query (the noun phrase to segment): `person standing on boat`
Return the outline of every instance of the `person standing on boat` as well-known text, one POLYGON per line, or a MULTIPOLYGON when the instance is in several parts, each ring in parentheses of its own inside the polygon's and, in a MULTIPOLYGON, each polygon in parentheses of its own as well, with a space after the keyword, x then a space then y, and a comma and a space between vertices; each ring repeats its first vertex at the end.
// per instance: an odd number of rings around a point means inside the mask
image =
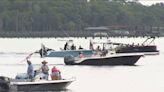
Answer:
POLYGON ((80 50, 84 49, 82 48, 80 44, 79 49, 80 50))
POLYGON ((44 46, 46 45, 42 44, 41 45, 41 49, 39 51, 40 57, 42 58, 46 56, 47 54, 48 48, 44 46))
POLYGON ((67 50, 68 48, 68 43, 66 42, 64 46, 64 50, 67 50))
POLYGON ((60 70, 55 67, 57 66, 54 66, 51 70, 51 79, 54 80, 61 80, 62 79, 60 70))
POLYGON ((90 43, 89 48, 90 50, 94 50, 93 43, 90 39, 90 43))
POLYGON ((42 60, 41 72, 42 70, 43 75, 43 79, 44 79, 48 80, 49 72, 49 68, 47 64, 48 62, 47 63, 45 59, 43 62, 42 60))
POLYGON ((27 74, 29 79, 33 79, 34 77, 34 73, 33 66, 30 60, 27 60, 28 67, 27 70, 27 74))
POLYGON ((71 50, 76 50, 76 46, 73 44, 72 43, 71 50))

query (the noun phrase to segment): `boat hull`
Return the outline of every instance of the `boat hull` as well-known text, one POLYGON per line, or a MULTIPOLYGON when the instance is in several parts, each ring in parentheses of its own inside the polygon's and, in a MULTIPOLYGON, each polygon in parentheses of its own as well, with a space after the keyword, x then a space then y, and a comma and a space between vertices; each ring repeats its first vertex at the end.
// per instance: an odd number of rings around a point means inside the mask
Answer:
POLYGON ((115 56, 105 57, 91 58, 87 58, 80 61, 65 61, 64 60, 65 64, 70 65, 133 65, 139 60, 142 55, 143 57, 143 54, 139 54, 141 55, 123 55, 115 56))
POLYGON ((116 53, 144 53, 144 55, 158 55, 159 53, 159 51, 158 51, 156 46, 154 45, 150 46, 127 46, 121 47, 116 50, 116 53))
POLYGON ((25 91, 31 92, 32 91, 51 91, 62 90, 66 90, 67 86, 69 86, 74 80, 75 82, 75 78, 66 79, 58 80, 44 80, 32 81, 29 79, 11 79, 7 77, 3 76, 0 76, 0 92, 2 91, 5 92, 10 92, 25 91))
POLYGON ((23 83, 17 84, 13 84, 11 85, 11 89, 9 90, 16 91, 49 91, 62 90, 66 89, 67 86, 71 84, 72 81, 62 81, 58 82, 48 82, 50 83, 46 82, 47 83, 43 82, 44 83, 39 82, 35 83, 36 82, 31 83, 31 82, 25 84, 23 83))

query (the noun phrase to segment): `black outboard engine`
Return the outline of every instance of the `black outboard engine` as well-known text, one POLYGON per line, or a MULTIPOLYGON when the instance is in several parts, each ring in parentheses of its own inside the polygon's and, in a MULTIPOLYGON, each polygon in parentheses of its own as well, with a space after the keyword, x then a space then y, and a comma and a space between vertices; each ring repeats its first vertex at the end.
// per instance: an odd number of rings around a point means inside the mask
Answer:
POLYGON ((40 49, 39 52, 41 58, 45 57, 47 54, 47 50, 45 49, 40 49))
POLYGON ((10 88, 10 79, 8 77, 0 76, 0 92, 8 92, 10 88))
POLYGON ((64 59, 64 63, 68 65, 74 64, 75 59, 76 58, 72 55, 69 56, 65 56, 64 59))

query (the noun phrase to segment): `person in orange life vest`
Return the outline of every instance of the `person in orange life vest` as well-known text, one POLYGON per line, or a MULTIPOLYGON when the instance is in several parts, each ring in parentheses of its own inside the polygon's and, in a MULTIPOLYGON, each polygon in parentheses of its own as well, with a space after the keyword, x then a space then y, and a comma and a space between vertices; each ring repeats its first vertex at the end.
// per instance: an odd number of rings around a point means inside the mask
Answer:
POLYGON ((57 66, 54 66, 51 70, 52 75, 51 73, 51 79, 54 80, 61 80, 62 79, 60 70, 55 67, 57 66))
POLYGON ((80 58, 84 58, 85 57, 82 51, 81 53, 80 51, 79 56, 80 58))

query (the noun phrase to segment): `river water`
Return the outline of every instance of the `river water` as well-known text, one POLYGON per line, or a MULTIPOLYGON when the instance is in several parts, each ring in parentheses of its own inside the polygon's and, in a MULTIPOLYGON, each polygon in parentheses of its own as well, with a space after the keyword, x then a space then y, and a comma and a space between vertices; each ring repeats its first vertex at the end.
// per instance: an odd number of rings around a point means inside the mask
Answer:
MULTIPOLYGON (((59 92, 164 92, 164 45, 163 47, 164 42, 164 38, 157 38, 154 43, 158 46, 158 50, 160 50, 160 55, 157 55, 145 56, 139 59, 139 60, 136 64, 136 66, 77 66, 79 65, 71 66, 64 65, 63 58, 40 58, 38 54, 36 54, 32 55, 31 59, 33 64, 35 68, 39 68, 41 65, 42 60, 47 60, 49 66, 51 69, 54 65, 61 70, 63 79, 64 78, 69 78, 74 77, 77 79, 72 84, 68 86, 68 90, 63 90, 59 92)), ((93 38, 86 38, 88 39, 82 38, 0 38, 0 76, 7 76, 13 78, 14 78, 17 73, 22 73, 26 72, 27 66, 25 60, 24 62, 25 57, 29 55, 31 53, 41 48, 41 43, 45 44, 48 47, 57 50, 64 47, 65 41, 65 40, 72 39, 77 47, 81 45, 84 48, 89 48, 89 40, 93 38)), ((105 38, 99 39, 101 38, 96 38, 93 40, 98 41, 102 41, 110 40, 116 42, 130 43, 130 44, 134 42, 135 44, 140 43, 141 43, 147 38, 105 38)))

